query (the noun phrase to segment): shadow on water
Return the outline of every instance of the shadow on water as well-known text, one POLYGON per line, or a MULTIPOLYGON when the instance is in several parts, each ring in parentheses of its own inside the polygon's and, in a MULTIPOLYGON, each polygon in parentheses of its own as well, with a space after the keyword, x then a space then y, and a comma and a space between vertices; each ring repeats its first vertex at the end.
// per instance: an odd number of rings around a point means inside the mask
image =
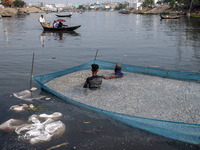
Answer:
POLYGON ((59 42, 60 43, 64 43, 66 39, 67 36, 80 36, 82 35, 74 31, 45 31, 45 30, 41 33, 40 38, 41 43, 42 41, 42 45, 44 48, 44 43, 46 39, 46 37, 53 37, 54 39, 55 40, 59 42))

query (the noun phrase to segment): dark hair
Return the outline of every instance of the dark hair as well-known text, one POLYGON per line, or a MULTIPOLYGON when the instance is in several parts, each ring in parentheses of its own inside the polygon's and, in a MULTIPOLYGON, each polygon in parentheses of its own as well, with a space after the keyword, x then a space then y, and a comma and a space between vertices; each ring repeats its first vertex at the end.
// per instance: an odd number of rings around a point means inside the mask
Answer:
POLYGON ((120 64, 116 64, 115 68, 115 72, 118 71, 120 71, 122 69, 122 65, 120 64))
POLYGON ((97 71, 99 69, 99 65, 97 64, 92 64, 91 67, 92 65, 92 70, 95 71, 97 71))

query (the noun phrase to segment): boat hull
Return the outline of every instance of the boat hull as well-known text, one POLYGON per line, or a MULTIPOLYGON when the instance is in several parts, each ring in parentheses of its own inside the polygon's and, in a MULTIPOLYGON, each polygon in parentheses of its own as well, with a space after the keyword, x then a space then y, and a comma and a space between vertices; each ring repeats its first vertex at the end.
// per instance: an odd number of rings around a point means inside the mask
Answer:
POLYGON ((8 14, 1 14, 2 17, 12 17, 12 14, 6 15, 8 14))
POLYGON ((81 25, 68 27, 61 27, 55 28, 45 25, 47 24, 41 23, 41 27, 42 26, 44 30, 51 31, 73 31, 81 27, 81 25))
POLYGON ((73 15, 55 15, 58 17, 71 17, 73 15))
POLYGON ((162 20, 163 19, 178 19, 182 16, 176 16, 168 17, 160 16, 162 20))
POLYGON ((18 15, 30 15, 30 13, 21 13, 17 12, 18 15))
MULTIPOLYGON (((161 136, 169 138, 176 140, 193 144, 200 144, 200 125, 198 124, 192 124, 176 122, 166 121, 153 119, 145 118, 134 116, 127 115, 100 109, 78 102, 63 95, 57 92, 46 86, 44 85, 48 82, 54 79, 55 78, 71 73, 78 71, 89 69, 91 69, 91 64, 94 63, 93 61, 68 69, 53 73, 39 76, 33 78, 41 85, 41 87, 45 90, 53 94, 62 99, 67 101, 71 103, 88 109, 105 115, 110 117, 129 126, 135 127, 152 133, 161 136)), ((185 72, 169 70, 160 69, 156 68, 142 67, 124 64, 122 64, 124 72, 125 71, 143 73, 151 75, 154 75, 163 77, 183 79, 192 80, 196 80, 200 81, 200 73, 189 72, 185 72)), ((99 60, 95 60, 96 63, 100 65, 102 70, 103 69, 113 69, 116 64, 116 63, 112 62, 108 62, 99 60)))

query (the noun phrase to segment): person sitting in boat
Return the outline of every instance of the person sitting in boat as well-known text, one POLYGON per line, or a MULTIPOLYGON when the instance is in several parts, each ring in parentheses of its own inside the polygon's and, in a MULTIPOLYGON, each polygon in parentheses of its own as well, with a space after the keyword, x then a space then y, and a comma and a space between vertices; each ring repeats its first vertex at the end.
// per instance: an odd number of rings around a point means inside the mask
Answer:
POLYGON ((123 73, 121 72, 122 66, 121 64, 116 64, 115 69, 114 71, 116 72, 112 74, 108 77, 104 76, 105 75, 101 76, 105 79, 108 79, 121 78, 123 77, 123 73))
POLYGON ((63 27, 63 23, 61 22, 59 22, 58 27, 63 27))
POLYGON ((40 22, 43 23, 45 22, 45 20, 42 14, 41 17, 39 19, 40 22))
POLYGON ((88 83, 89 84, 89 88, 92 89, 96 89, 100 88, 100 86, 102 83, 102 77, 97 75, 97 73, 99 70, 99 65, 97 64, 92 64, 91 67, 92 65, 92 70, 91 68, 92 73, 92 77, 88 77, 86 80, 85 85, 84 83, 84 88, 87 88, 88 83))
POLYGON ((53 28, 57 28, 58 26, 57 21, 56 23, 56 19, 55 21, 54 19, 53 28))

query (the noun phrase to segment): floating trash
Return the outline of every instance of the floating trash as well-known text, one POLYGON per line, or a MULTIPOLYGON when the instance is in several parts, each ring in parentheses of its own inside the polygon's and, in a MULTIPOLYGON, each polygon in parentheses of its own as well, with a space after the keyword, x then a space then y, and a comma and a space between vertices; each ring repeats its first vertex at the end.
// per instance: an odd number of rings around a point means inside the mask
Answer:
POLYGON ((64 133, 65 129, 65 125, 60 121, 55 121, 58 119, 62 116, 62 114, 58 112, 56 112, 51 115, 44 114, 38 115, 32 115, 29 119, 27 124, 21 126, 16 128, 15 131, 19 136, 19 139, 23 141, 28 141, 32 144, 36 144, 37 143, 46 141, 50 141, 53 136, 60 136, 64 133))
POLYGON ((45 98, 45 100, 50 100, 50 98, 45 98))
POLYGON ((30 89, 30 91, 34 91, 38 88, 33 87, 30 89))
POLYGON ((18 127, 23 125, 24 123, 25 125, 25 122, 20 120, 12 119, 9 120, 5 122, 0 125, 0 130, 2 130, 12 132, 18 127))
POLYGON ((28 90, 25 90, 20 92, 14 93, 12 94, 17 98, 24 100, 30 101, 35 100, 39 100, 44 98, 47 96, 39 95, 36 96, 28 90))
MULTIPOLYGON (((24 108, 28 108, 28 105, 27 104, 21 104, 17 105, 11 106, 9 110, 22 111, 26 109, 24 108)), ((33 107, 34 107, 34 106, 33 105, 33 107)))

